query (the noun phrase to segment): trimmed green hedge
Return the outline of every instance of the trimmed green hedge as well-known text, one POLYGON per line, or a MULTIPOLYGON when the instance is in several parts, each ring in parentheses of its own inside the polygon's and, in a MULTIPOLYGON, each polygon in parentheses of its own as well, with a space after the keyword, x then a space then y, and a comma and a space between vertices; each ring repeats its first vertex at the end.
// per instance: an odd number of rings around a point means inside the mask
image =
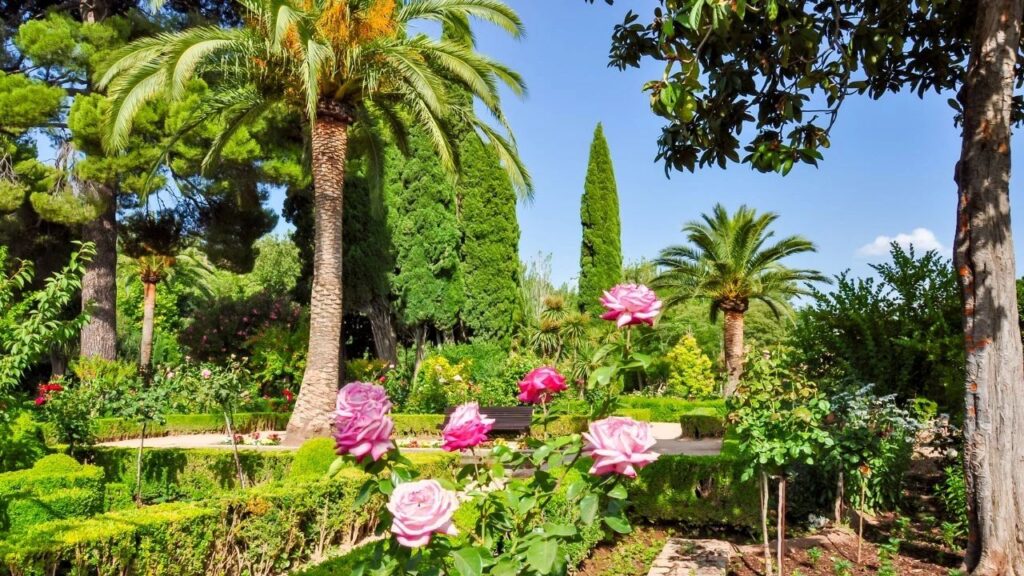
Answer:
POLYGON ((724 437, 726 430, 725 416, 715 408, 707 407, 697 407, 688 412, 681 415, 679 419, 682 430, 682 438, 720 438, 724 437))
POLYGON ((737 464, 730 451, 718 456, 689 456, 685 455, 663 456, 640 472, 637 482, 631 486, 631 499, 634 504, 630 514, 653 522, 670 521, 696 527, 728 527, 750 529, 758 527, 760 505, 756 481, 741 481, 737 464))
POLYGON ((397 414, 392 414, 392 419, 394 423, 394 437, 406 437, 439 436, 445 417, 443 414, 397 414))
MULTIPOLYGON (((223 414, 171 414, 166 416, 166 422, 160 425, 150 424, 147 428, 147 437, 190 434, 215 433, 226 433, 223 414)), ((291 414, 287 412, 266 412, 264 413, 241 413, 235 414, 233 422, 236 433, 247 434, 258 431, 284 430, 291 414)), ((141 435, 141 427, 139 423, 119 418, 99 418, 94 420, 97 443, 137 438, 141 435)), ((52 438, 52 434, 48 432, 48 437, 52 438)))
POLYGON ((103 471, 95 466, 83 466, 68 455, 54 454, 41 459, 30 469, 0 474, 0 532, 19 530, 31 525, 56 519, 91 516, 103 510, 104 491, 103 484, 103 471))
MULTIPOLYGON (((49 574, 107 574, 200 576, 211 573, 236 576, 258 573, 279 573, 324 557, 331 548, 353 545, 373 530, 382 501, 375 499, 358 509, 353 502, 367 475, 349 467, 332 478, 291 479, 214 497, 205 501, 173 503, 107 513, 87 519, 53 521, 32 526, 0 542, 0 576, 41 576, 49 574)), ((425 476, 450 477, 457 463, 457 455, 443 453, 409 455, 425 476)))
POLYGON ((620 416, 632 418, 633 420, 647 422, 653 421, 653 414, 650 409, 642 408, 623 408, 618 410, 613 414, 616 416, 620 416))
MULTIPOLYGON (((207 498, 218 493, 239 488, 233 453, 230 449, 215 448, 193 449, 167 448, 146 448, 143 453, 143 497, 146 501, 191 500, 207 498)), ((290 451, 270 451, 240 450, 239 454, 244 472, 252 484, 262 484, 282 479, 287 475, 295 453, 290 451)), ((86 453, 86 458, 103 470, 105 481, 135 487, 137 449, 125 447, 96 447, 86 453)))
POLYGON ((691 413, 698 409, 709 409, 718 413, 724 418, 728 412, 724 400, 687 400, 672 398, 658 397, 622 396, 621 403, 624 408, 637 409, 647 409, 651 411, 652 421, 661 422, 678 422, 681 415, 691 413))

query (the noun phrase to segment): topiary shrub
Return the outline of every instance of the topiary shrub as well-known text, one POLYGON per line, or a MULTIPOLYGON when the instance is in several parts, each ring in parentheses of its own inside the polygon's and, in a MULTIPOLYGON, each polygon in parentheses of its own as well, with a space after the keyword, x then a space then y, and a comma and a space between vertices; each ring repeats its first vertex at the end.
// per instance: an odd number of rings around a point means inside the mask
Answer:
POLYGON ((754 480, 742 481, 735 459, 724 455, 710 456, 663 455, 655 462, 641 470, 638 480, 631 489, 630 498, 634 505, 631 513, 651 522, 679 522, 690 527, 724 527, 753 529, 759 525, 759 504, 758 489, 754 480))
POLYGON ((103 510, 103 471, 97 467, 82 465, 68 455, 54 454, 40 460, 30 469, 0 474, 0 531, 22 530, 31 525, 55 519, 92 515, 103 510))
POLYGON ((395 437, 408 437, 439 436, 445 417, 443 414, 392 414, 392 418, 395 426, 393 433, 395 437))
POLYGON ((300 478, 305 479, 322 477, 326 475, 331 465, 337 457, 335 450, 335 443, 333 438, 326 437, 312 439, 304 443, 297 451, 288 474, 288 478, 300 478))
POLYGON ((697 439, 708 438, 723 438, 726 430, 725 420, 715 408, 696 408, 682 415, 679 420, 682 430, 681 437, 697 439))
POLYGON ((47 452, 43 428, 29 413, 22 413, 14 419, 9 430, 10 434, 0 438, 0 472, 14 471, 31 467, 33 463, 44 456, 47 452))
POLYGON ((85 488, 66 488, 39 494, 17 496, 11 499, 7 505, 7 529, 11 532, 23 531, 31 526, 52 520, 87 517, 103 512, 103 492, 85 488))
POLYGON ((702 399, 712 398, 718 395, 718 387, 715 382, 711 359, 703 352, 692 334, 686 334, 679 341, 668 353, 665 358, 668 370, 666 381, 667 393, 681 398, 702 399))

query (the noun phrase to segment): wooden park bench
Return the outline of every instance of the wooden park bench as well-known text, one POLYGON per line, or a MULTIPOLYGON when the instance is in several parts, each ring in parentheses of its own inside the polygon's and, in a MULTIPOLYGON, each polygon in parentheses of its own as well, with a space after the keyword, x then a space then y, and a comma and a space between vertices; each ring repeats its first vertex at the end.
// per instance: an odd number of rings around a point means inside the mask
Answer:
MULTIPOLYGON (((491 431, 497 433, 520 434, 529 432, 532 420, 533 407, 525 406, 518 407, 481 407, 480 412, 495 421, 491 431)), ((443 426, 446 426, 455 407, 446 410, 443 426)))

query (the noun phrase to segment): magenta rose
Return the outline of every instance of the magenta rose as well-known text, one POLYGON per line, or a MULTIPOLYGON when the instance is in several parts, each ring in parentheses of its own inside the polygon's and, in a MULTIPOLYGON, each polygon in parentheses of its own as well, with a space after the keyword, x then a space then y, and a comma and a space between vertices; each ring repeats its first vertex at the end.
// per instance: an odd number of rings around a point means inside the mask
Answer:
POLYGON ((629 325, 640 324, 653 325, 655 319, 661 310, 662 304, 653 291, 644 285, 628 284, 620 284, 605 292, 600 299, 601 304, 607 311, 600 318, 607 320, 614 320, 619 328, 629 325))
POLYGON ((353 382, 342 388, 338 394, 335 416, 335 431, 336 451, 339 455, 350 454, 361 462, 368 454, 372 460, 377 461, 394 446, 390 438, 394 425, 390 416, 391 404, 384 389, 376 385, 359 382, 353 382))
POLYGON ((638 470, 657 459, 659 454, 649 451, 655 444, 650 424, 623 417, 611 417, 589 424, 589 431, 583 434, 585 442, 584 453, 594 459, 589 473, 601 476, 613 473, 635 478, 638 470))
POLYGON ((531 404, 546 403, 552 396, 566 389, 566 379, 554 367, 542 366, 530 371, 518 384, 520 392, 518 399, 522 402, 531 404))
POLYGON ((452 517, 458 506, 456 493, 445 489, 435 480, 421 480, 399 484, 394 489, 387 504, 387 508, 393 516, 392 531, 400 545, 408 547, 420 547, 428 544, 433 534, 457 535, 457 531, 452 521, 452 517))
POLYGON ((492 428, 495 421, 479 411, 479 403, 471 402, 459 406, 453 411, 443 431, 444 442, 442 446, 445 451, 454 451, 474 447, 487 440, 487 434, 492 428))

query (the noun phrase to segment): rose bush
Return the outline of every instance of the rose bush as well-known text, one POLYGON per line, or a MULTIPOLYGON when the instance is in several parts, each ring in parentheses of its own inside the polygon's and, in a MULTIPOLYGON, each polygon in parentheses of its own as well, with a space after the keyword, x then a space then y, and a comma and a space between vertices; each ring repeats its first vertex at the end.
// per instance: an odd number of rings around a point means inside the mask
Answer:
MULTIPOLYGON (((519 400, 542 407, 534 413, 533 425, 545 427, 543 439, 527 439, 524 448, 496 443, 483 459, 474 453, 452 482, 417 478, 418 473, 392 441, 391 402, 384 387, 360 382, 349 383, 339 392, 336 413, 336 451, 341 457, 330 467, 333 475, 348 462, 360 467, 371 475, 360 491, 355 504, 362 507, 377 493, 387 501, 377 533, 394 535, 371 543, 366 561, 354 568, 353 576, 444 575, 479 576, 484 573, 500 576, 565 574, 569 568, 567 550, 583 542, 583 527, 599 523, 617 533, 630 533, 626 483, 657 458, 649 424, 610 415, 616 404, 613 380, 650 361, 630 351, 629 334, 635 324, 652 325, 662 303, 644 286, 628 285, 614 287, 603 300, 610 313, 605 316, 625 329, 619 357, 600 369, 588 388, 604 386, 603 401, 594 404, 588 433, 548 437, 547 426, 561 411, 553 399, 566 389, 565 377, 549 365, 532 369, 519 383, 519 400), (458 534, 456 520, 459 507, 469 507, 462 526, 467 534, 458 534), (551 505, 556 494, 569 503, 569 511, 551 505)), ((467 402, 455 408, 442 433, 445 450, 471 450, 486 441, 493 424, 476 402, 467 402)), ((600 359, 614 358, 606 349, 600 359)))

